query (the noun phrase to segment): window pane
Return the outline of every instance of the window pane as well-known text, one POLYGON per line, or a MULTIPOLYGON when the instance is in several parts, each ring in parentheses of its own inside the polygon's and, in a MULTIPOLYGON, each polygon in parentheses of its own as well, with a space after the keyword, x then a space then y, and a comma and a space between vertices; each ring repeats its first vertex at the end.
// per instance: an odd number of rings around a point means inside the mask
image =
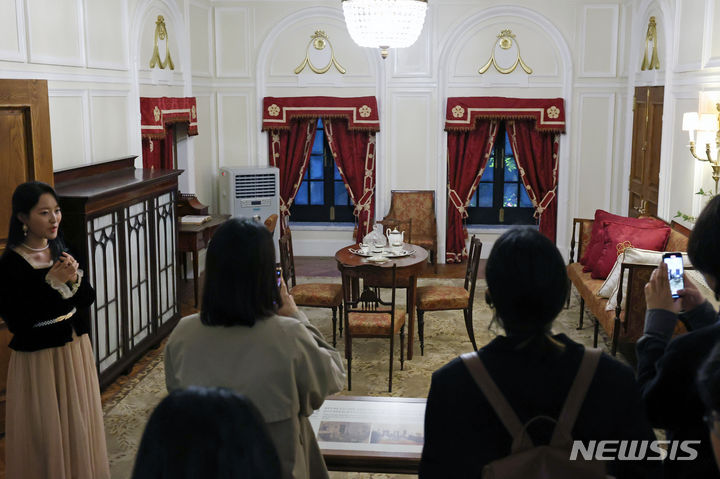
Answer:
POLYGON ((493 183, 480 183, 478 187, 478 196, 479 200, 477 206, 482 207, 493 207, 493 183))
POLYGON ((517 183, 504 183, 503 207, 518 207, 517 187, 518 187, 517 183))
POLYGON ((494 181, 494 151, 488 160, 486 167, 482 174, 481 181, 494 181))
POLYGON ((308 183, 307 181, 303 181, 300 186, 294 202, 294 204, 303 205, 308 205, 307 194, 307 188, 308 183))
POLYGON ((340 180, 342 179, 336 164, 335 164, 333 160, 334 168, 334 179, 336 180, 340 180))
POLYGON ((532 207, 532 203, 528 196, 527 191, 524 186, 525 185, 521 185, 520 188, 520 207, 532 207))
POLYGON ((309 170, 310 168, 310 179, 323 179, 324 176, 323 171, 323 159, 322 154, 319 156, 314 156, 316 155, 311 156, 309 170))
POLYGON ((322 155, 324 143, 323 138, 324 140, 324 131, 319 129, 316 132, 314 141, 312 149, 312 155, 322 155))
POLYGON ((337 205, 343 205, 343 206, 348 204, 348 194, 343 182, 341 181, 335 181, 334 184, 334 204, 337 205))
POLYGON ((311 182, 310 190, 311 196, 311 205, 324 205, 324 184, 321 182, 311 182))
POLYGON ((510 139, 509 141, 509 136, 507 132, 505 132, 505 154, 508 155, 512 155, 513 153, 511 146, 510 139))
POLYGON ((516 182, 519 181, 518 170, 514 157, 511 155, 505 155, 505 168, 504 181, 512 181, 516 182))
MULTIPOLYGON (((469 205, 469 207, 476 207, 477 205, 477 190, 472 196, 469 205)), ((480 186, 482 186, 481 184, 480 186)))

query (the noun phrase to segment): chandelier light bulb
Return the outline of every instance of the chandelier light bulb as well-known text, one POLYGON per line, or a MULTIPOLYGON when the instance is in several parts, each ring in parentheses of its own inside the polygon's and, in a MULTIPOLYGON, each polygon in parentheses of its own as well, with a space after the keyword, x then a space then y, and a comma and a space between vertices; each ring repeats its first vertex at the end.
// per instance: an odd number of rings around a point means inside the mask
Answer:
POLYGON ((387 56, 389 48, 402 48, 411 46, 417 39, 422 31, 427 9, 427 0, 342 0, 344 16, 349 33, 354 42, 363 47, 380 48, 383 59, 387 56))

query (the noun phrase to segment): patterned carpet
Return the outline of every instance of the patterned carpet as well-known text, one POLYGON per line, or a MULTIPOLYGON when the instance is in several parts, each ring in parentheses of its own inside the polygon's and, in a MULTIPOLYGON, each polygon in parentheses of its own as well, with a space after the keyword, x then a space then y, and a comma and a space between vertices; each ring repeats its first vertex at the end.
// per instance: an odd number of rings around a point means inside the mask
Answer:
MULTIPOLYGON (((398 349, 396 349, 392 393, 387 393, 389 348, 387 339, 358 339, 353 342, 353 391, 344 390, 341 394, 382 396, 427 397, 431 373, 464 352, 471 350, 471 344, 468 338, 460 310, 425 314, 425 354, 421 357, 417 332, 415 339, 415 358, 405 362, 404 370, 400 370, 398 349)), ((166 394, 162 356, 161 352, 149 360, 145 368, 133 377, 111 398, 104 403, 104 410, 107 441, 113 479, 130 478, 135 454, 147 419, 155 406, 166 394)), ((484 301, 485 283, 478 279, 473 316, 475 336, 479 346, 486 344, 500 332, 495 324, 489 328, 493 313, 484 301)), ((564 333, 574 340, 591 346, 593 329, 590 321, 586 320, 583 330, 576 330, 580 304, 574 293, 569 309, 563 310, 554 325, 554 331, 564 333)), ((308 318, 321 329, 326 338, 332 338, 332 329, 329 309, 304 308, 308 318)), ((380 479, 410 477, 415 476, 332 472, 332 479, 352 479, 367 478, 380 479)), ((420 279, 419 285, 435 283, 462 285, 462 280, 450 279, 420 279)), ((339 278, 312 278, 312 282, 339 282, 339 278)), ((600 345, 608 350, 608 339, 601 330, 600 345)), ((404 290, 400 290, 400 303, 405 304, 404 290)), ((343 350, 342 340, 338 340, 338 349, 343 350)), ((624 360, 620 353, 617 358, 624 360)))

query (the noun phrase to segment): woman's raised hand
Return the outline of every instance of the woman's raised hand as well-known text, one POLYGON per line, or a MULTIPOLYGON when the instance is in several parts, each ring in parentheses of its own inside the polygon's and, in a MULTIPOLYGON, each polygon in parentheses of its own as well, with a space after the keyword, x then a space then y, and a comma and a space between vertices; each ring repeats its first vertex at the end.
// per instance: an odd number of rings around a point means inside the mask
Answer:
POLYGON ((61 283, 66 283, 70 281, 75 282, 77 281, 78 262, 73 257, 67 253, 63 253, 55 262, 48 273, 49 277, 61 283))
POLYGON ((280 294, 282 302, 282 307, 278 309, 277 314, 282 316, 286 316, 293 317, 297 314, 298 309, 296 305, 293 297, 289 293, 284 279, 281 279, 280 290, 280 294))

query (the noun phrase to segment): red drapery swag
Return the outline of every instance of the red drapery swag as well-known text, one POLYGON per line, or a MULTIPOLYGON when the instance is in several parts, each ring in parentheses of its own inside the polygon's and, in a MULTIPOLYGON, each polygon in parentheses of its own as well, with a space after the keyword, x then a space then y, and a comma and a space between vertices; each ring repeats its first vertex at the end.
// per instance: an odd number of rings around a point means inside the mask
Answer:
POLYGON ((480 161, 469 160, 463 156, 476 157, 479 145, 485 145, 488 157, 498 129, 487 125, 493 121, 506 120, 506 125, 523 183, 535 209, 535 217, 539 219, 541 232, 555 242, 557 210, 558 148, 559 133, 565 132, 564 102, 562 98, 544 99, 523 99, 496 97, 452 97, 447 100, 445 129, 448 133, 448 211, 446 257, 446 262, 459 262, 466 255, 464 247, 467 232, 461 220, 468 216, 466 210, 487 161, 486 157, 480 161), (471 187, 465 196, 466 185, 471 187), (463 174, 471 178, 463 180, 463 174), (475 176, 467 174, 478 171, 475 176))
POLYGON ((263 131, 269 131, 270 164, 280 169, 280 193, 281 229, 288 227, 289 212, 308 166, 318 118, 322 118, 331 151, 354 206, 359 238, 368 233, 374 218, 375 168, 375 133, 380 130, 376 97, 339 98, 331 97, 293 97, 287 98, 265 97, 263 103, 263 131))
POLYGON ((174 123, 187 123, 187 130, 188 136, 198 135, 196 101, 195 97, 178 98, 162 97, 156 98, 140 97, 142 150, 144 168, 158 168, 169 169, 174 168, 173 156, 174 123))

